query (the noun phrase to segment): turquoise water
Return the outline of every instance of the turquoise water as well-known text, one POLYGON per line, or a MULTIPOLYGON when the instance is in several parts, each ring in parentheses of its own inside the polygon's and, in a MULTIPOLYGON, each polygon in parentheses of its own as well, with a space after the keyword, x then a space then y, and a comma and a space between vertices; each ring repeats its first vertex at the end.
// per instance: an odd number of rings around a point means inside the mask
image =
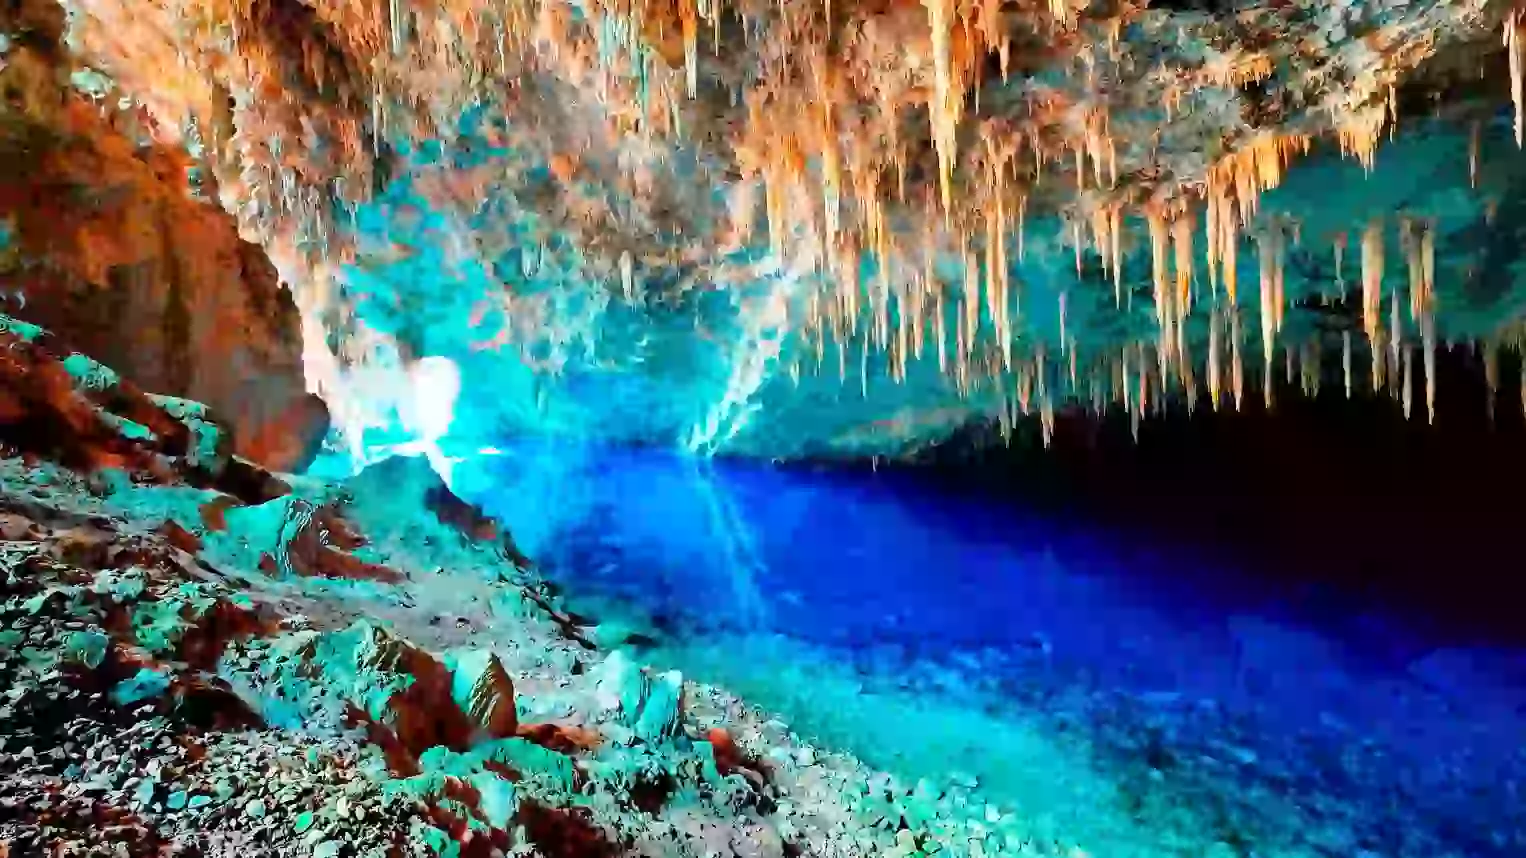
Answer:
POLYGON ((1358 616, 1238 574, 1231 564, 1175 546, 1153 546, 1020 506, 984 504, 901 477, 804 471, 751 463, 708 463, 643 451, 561 451, 549 447, 472 460, 461 474, 467 493, 505 521, 581 612, 615 641, 627 637, 647 658, 734 690, 822 742, 907 777, 975 781, 987 795, 1106 855, 1462 856, 1488 858, 1526 855, 1526 689, 1523 653, 1503 648, 1444 648, 1375 611, 1358 616))

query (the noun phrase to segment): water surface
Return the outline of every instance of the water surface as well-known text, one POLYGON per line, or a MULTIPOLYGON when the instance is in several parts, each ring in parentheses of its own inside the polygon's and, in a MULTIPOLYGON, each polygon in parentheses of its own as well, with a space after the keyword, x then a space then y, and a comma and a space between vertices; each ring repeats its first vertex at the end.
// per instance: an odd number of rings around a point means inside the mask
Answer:
POLYGON ((580 611, 606 624, 635 627, 649 659, 730 688, 786 717, 799 730, 909 778, 976 780, 989 796, 1107 855, 1518 856, 1525 853, 1522 654, 1505 648, 1447 646, 1374 609, 1362 613, 1241 574, 1227 560, 1180 545, 1155 545, 1012 503, 982 502, 905 477, 782 469, 758 463, 706 462, 646 451, 522 450, 469 463, 469 494, 508 522, 580 611))

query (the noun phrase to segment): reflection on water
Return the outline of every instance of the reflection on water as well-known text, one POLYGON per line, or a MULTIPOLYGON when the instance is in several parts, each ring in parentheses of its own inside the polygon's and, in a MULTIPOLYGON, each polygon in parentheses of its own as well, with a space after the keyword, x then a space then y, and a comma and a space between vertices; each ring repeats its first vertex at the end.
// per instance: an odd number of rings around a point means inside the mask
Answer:
POLYGON ((1232 854, 1518 856, 1526 852, 1520 797, 1526 717, 1520 654, 1478 650, 1430 650, 1381 618, 1336 617, 1271 590, 1250 591, 1228 570, 1176 554, 1120 546, 1081 525, 936 494, 902 478, 804 472, 643 452, 522 448, 468 463, 467 492, 509 523, 528 550, 592 617, 644 624, 659 647, 648 654, 738 691, 874 764, 932 778, 958 770, 1035 814, 1059 812, 1060 824, 1109 826, 1097 818, 1110 812, 1173 843, 1193 832, 1232 854))

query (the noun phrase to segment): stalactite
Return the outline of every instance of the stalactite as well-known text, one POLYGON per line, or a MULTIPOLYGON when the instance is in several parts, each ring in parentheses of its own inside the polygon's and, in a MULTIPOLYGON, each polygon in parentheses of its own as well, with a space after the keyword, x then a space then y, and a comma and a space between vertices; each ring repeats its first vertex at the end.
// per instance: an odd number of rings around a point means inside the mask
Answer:
POLYGON ((1422 273, 1423 300, 1420 307, 1429 307, 1435 304, 1435 229, 1428 224, 1421 235, 1420 244, 1420 261, 1422 273))
POLYGON ((1017 239, 1018 260, 1021 262, 1025 259, 1025 232, 1026 210, 1027 201, 1026 196, 1020 195, 1017 202, 1018 206, 1017 239))
POLYGON ((980 284, 979 267, 974 254, 966 249, 965 255, 964 284, 961 305, 963 312, 959 341, 959 353, 967 358, 973 345, 974 337, 977 331, 980 316, 979 311, 980 300, 979 296, 980 284))
POLYGON ((693 99, 697 97, 698 64, 697 53, 698 11, 694 0, 677 0, 678 12, 681 24, 681 32, 684 49, 685 75, 688 98, 693 99))
POLYGON ((1508 13, 1505 23, 1504 42, 1508 55, 1512 100, 1515 110, 1514 133, 1518 148, 1522 146, 1526 135, 1526 116, 1522 115, 1526 107, 1526 73, 1523 69, 1521 38, 1520 9, 1516 8, 1508 13))
POLYGON ((1239 227, 1233 208, 1233 203, 1226 198, 1221 198, 1217 218, 1221 231, 1217 253, 1222 266, 1222 281, 1226 298, 1232 307, 1237 301, 1239 227))
POLYGON ((1342 364, 1345 393, 1348 400, 1353 396, 1352 336, 1351 332, 1347 330, 1342 332, 1342 364))
POLYGON ((1469 142, 1469 179, 1471 188, 1478 189, 1478 174, 1480 147, 1481 124, 1477 119, 1470 123, 1469 142))
POLYGON ((408 35, 408 17, 410 13, 406 12, 404 0, 388 0, 389 26, 392 54, 400 58, 404 52, 408 35))
POLYGON ((1411 419, 1413 392, 1412 369, 1412 348, 1405 348, 1402 354, 1402 368, 1401 397, 1403 414, 1406 420, 1411 419))
POLYGON ((956 94, 951 46, 953 22, 953 0, 923 0, 928 13, 929 26, 931 30, 934 64, 934 93, 929 108, 933 138, 939 164, 939 179, 940 197, 945 217, 950 214, 952 207, 952 174, 956 153, 957 140, 956 133, 962 107, 959 103, 963 94, 956 94))
POLYGON ((1384 264, 1384 252, 1382 226, 1381 221, 1375 220, 1368 224, 1362 235, 1363 321, 1364 329, 1370 339, 1375 340, 1378 335, 1381 292, 1384 264))
POLYGON ((1175 297, 1175 306, 1180 317, 1185 317, 1191 310, 1191 293, 1193 281, 1192 224, 1189 211, 1184 211, 1172 222, 1171 231, 1174 249, 1175 277, 1176 292, 1175 297))
POLYGON ((1060 334, 1060 339, 1061 353, 1065 354, 1069 352, 1068 334, 1067 325, 1067 305, 1068 291, 1062 289, 1058 298, 1058 307, 1060 334))
POLYGON ((1129 354, 1128 347, 1124 346, 1120 350, 1118 362, 1118 379, 1121 401, 1125 411, 1132 412, 1132 400, 1128 358, 1129 354))
POLYGON ((1497 390, 1499 386, 1499 342, 1491 338, 1484 344, 1484 362, 1486 389, 1486 413, 1488 420, 1492 423, 1495 418, 1496 401, 1497 390))
POLYGON ((1231 387, 1235 401, 1236 411, 1243 409, 1244 399, 1243 344, 1240 317, 1237 310, 1231 310, 1231 387))
POLYGON ((860 365, 859 369, 861 393, 862 397, 867 400, 868 396, 868 379, 869 375, 868 366, 869 341, 867 335, 861 342, 860 365))
POLYGON ((1217 411, 1220 405, 1221 383, 1220 377, 1222 324, 1221 313, 1216 309, 1210 314, 1209 349, 1207 361, 1207 370, 1210 398, 1213 409, 1217 411))
POLYGON ((1168 226, 1161 212, 1153 208, 1146 211, 1146 216, 1151 248, 1151 275, 1157 320, 1163 336, 1168 336, 1171 324, 1171 294, 1167 285, 1167 244, 1169 236, 1168 226))
POLYGON ((1384 332, 1380 331, 1371 343, 1371 366, 1370 381, 1373 394, 1381 393, 1385 386, 1386 372, 1386 349, 1384 332))
POLYGON ((1071 223, 1072 243, 1076 278, 1080 281, 1083 271, 1083 251, 1080 217, 1071 217, 1071 223))
POLYGON ((1260 315, 1264 361, 1270 365, 1279 324, 1280 311, 1277 305, 1279 300, 1282 244, 1282 235, 1280 227, 1274 224, 1262 234, 1258 243, 1260 282, 1260 315))
POLYGON ((1272 411, 1275 406, 1273 375, 1273 362, 1271 352, 1268 348, 1263 364, 1263 396, 1264 406, 1267 411, 1272 411))
MULTIPOLYGON (((1188 414, 1195 413, 1198 394, 1190 344, 1183 338, 1176 346, 1179 359, 1177 363, 1178 377, 1181 389, 1185 396, 1188 414)), ((1163 391, 1167 382, 1163 376, 1161 383, 1163 391)))
POLYGON ((937 340, 937 351, 938 367, 941 374, 947 374, 947 337, 944 298, 943 291, 939 290, 935 301, 934 310, 935 335, 937 340))
POLYGON ((1434 425, 1436 415, 1435 410, 1436 386, 1436 343, 1435 320, 1432 306, 1428 303, 1421 317, 1421 338, 1424 351, 1426 398, 1428 421, 1434 425))
POLYGON ((627 303, 635 303, 635 293, 633 263, 633 259, 629 251, 622 251, 618 261, 623 295, 627 303))

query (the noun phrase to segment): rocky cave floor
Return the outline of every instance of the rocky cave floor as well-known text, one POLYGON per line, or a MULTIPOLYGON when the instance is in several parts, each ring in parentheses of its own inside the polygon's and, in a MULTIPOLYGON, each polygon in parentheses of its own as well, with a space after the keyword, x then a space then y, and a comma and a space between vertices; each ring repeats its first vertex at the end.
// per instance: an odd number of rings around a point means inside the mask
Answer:
POLYGON ((639 667, 622 651, 598 647, 489 520, 447 491, 420 460, 390 460, 341 485, 271 473, 234 456, 214 414, 194 402, 147 394, 34 326, 4 318, 0 324, 0 396, 6 440, 0 481, 0 855, 663 855, 1072 854, 1070 845, 1035 842, 1016 818, 956 790, 917 788, 800 741, 782 724, 718 690, 639 667))

